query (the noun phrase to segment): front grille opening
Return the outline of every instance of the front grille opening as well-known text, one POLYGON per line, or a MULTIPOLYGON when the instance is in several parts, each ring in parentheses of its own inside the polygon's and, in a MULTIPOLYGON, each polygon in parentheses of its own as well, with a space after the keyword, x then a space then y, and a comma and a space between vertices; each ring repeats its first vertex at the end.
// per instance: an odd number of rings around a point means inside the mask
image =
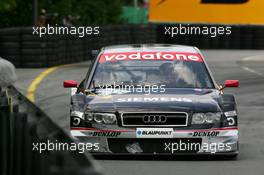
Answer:
POLYGON ((174 112, 172 113, 125 113, 121 114, 122 126, 169 126, 173 127, 174 126, 187 126, 188 120, 188 113, 184 112, 174 112))

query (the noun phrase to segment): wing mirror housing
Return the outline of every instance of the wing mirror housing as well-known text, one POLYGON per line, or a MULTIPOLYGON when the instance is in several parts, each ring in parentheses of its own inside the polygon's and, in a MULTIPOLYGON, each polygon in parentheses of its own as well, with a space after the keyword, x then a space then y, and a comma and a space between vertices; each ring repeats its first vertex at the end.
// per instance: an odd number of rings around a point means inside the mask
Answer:
POLYGON ((77 81, 73 80, 65 80, 63 83, 64 88, 76 88, 78 85, 77 81))
POLYGON ((239 87, 239 81, 237 80, 226 80, 225 83, 225 87, 239 87))
POLYGON ((239 87, 239 80, 226 80, 224 85, 221 85, 219 88, 219 89, 221 92, 224 88, 229 87, 239 87))

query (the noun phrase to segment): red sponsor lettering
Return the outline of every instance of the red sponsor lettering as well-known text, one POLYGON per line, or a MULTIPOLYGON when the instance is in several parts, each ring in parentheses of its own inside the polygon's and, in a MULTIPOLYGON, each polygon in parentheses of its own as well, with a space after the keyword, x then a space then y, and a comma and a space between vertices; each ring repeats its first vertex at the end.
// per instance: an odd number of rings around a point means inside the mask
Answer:
POLYGON ((182 53, 176 52, 122 52, 118 53, 105 53, 101 55, 99 61, 100 63, 107 62, 123 61, 136 60, 144 61, 145 60, 164 60, 173 61, 175 60, 184 61, 203 62, 203 60, 200 54, 194 53, 188 53, 180 52, 182 53))

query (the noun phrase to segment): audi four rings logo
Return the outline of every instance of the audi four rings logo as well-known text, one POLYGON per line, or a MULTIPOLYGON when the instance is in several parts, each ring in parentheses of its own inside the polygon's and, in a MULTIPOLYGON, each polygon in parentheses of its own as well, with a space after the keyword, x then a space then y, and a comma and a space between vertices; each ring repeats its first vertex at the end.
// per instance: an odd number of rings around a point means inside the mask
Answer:
POLYGON ((167 117, 164 115, 145 115, 143 118, 143 122, 146 123, 157 124, 161 124, 166 122, 167 121, 167 117))

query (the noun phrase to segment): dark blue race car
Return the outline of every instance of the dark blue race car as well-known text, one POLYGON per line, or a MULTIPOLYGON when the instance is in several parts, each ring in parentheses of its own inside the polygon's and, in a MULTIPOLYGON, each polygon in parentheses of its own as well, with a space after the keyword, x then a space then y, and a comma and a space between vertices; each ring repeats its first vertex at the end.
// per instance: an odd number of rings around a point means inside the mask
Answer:
POLYGON ((87 143, 91 152, 99 154, 176 154, 200 154, 236 156, 238 152, 238 138, 237 111, 235 99, 233 95, 223 93, 224 87, 238 87, 238 80, 226 80, 225 84, 220 86, 216 84, 200 51, 195 47, 176 45, 141 44, 143 45, 121 45, 102 48, 90 68, 86 77, 78 86, 75 80, 64 80, 64 87, 71 88, 71 107, 70 111, 71 125, 71 134, 80 141, 87 143))

